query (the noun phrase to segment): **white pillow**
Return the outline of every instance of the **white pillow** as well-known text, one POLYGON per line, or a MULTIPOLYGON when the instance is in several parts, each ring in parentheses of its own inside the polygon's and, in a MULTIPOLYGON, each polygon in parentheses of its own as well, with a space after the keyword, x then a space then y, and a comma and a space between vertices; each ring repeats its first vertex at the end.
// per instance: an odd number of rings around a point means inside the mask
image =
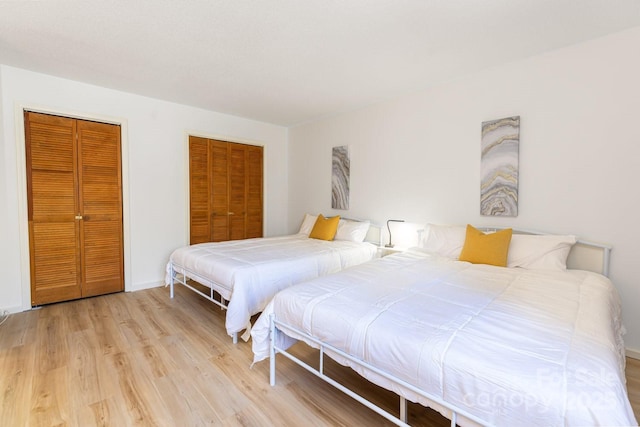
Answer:
POLYGON ((422 246, 427 251, 446 257, 454 259, 458 259, 465 241, 466 235, 466 227, 458 226, 446 226, 431 224, 427 224, 426 229, 426 237, 422 246))
POLYGON ((308 236, 310 234, 317 219, 317 215, 311 215, 307 213, 304 218, 299 231, 299 234, 304 234, 308 236))
POLYGON ((568 255, 572 247, 576 242, 576 237, 571 235, 530 235, 514 234, 511 240, 508 255, 507 267, 519 267, 529 269, 556 270, 562 271, 566 270, 566 263, 568 255))
POLYGON ((361 221, 345 220, 341 219, 339 222, 336 234, 333 240, 341 240, 357 242, 363 242, 369 229, 370 225, 370 221, 361 221))

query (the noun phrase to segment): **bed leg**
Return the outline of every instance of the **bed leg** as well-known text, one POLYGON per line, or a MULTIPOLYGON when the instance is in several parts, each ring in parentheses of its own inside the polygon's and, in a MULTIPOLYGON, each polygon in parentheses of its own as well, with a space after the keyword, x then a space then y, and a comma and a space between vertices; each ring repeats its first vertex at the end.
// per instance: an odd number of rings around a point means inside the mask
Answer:
POLYGON ((169 276, 170 274, 170 298, 174 298, 174 287, 175 277, 175 273, 172 263, 170 266, 169 276))
POLYGON ((408 407, 407 400, 402 396, 400 396, 400 420, 405 423, 407 423, 408 407))
POLYGON ((269 317, 270 321, 270 351, 269 349, 270 355, 270 385, 275 387, 275 372, 276 364, 275 355, 276 357, 275 348, 275 335, 276 331, 275 327, 274 316, 272 313, 269 317))
POLYGON ((238 342, 238 336, 237 332, 235 332, 232 334, 232 338, 233 344, 237 344, 238 342))

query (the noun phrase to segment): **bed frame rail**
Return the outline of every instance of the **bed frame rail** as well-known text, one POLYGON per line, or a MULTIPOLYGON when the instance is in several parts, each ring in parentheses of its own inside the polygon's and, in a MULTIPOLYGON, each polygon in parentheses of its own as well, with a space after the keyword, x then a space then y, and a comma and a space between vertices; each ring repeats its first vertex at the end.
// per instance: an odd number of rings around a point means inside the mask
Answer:
MULTIPOLYGON (((169 270, 170 278, 170 298, 174 298, 174 286, 176 282, 186 287, 206 299, 217 305, 223 310, 227 310, 227 301, 218 292, 219 300, 215 298, 215 292, 213 288, 200 280, 196 279, 197 275, 191 275, 187 269, 180 267, 185 273, 178 273, 174 268, 173 263, 170 263, 170 272, 169 270), (191 278, 209 289, 210 292, 208 294, 193 286, 188 283, 188 278, 191 278)), ((238 340, 238 334, 234 332, 232 336, 233 344, 237 344, 238 340)))
POLYGON ((328 350, 406 389, 421 396, 438 405, 450 411, 451 426, 455 427, 459 416, 483 426, 488 426, 487 422, 441 399, 426 392, 367 363, 300 330, 277 320, 273 314, 270 314, 270 385, 275 387, 276 379, 276 355, 280 353, 295 363, 377 413, 398 426, 407 426, 407 399, 400 394, 399 417, 380 407, 326 375, 324 371, 324 355, 328 350), (276 333, 289 331, 307 341, 316 344, 320 350, 319 357, 319 368, 317 369, 303 361, 285 349, 276 346, 276 333))

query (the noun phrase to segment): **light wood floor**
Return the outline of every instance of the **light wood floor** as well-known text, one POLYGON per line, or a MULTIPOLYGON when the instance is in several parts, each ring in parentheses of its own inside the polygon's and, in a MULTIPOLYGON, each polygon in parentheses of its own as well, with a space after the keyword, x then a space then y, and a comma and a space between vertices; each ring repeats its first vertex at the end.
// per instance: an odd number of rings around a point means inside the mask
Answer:
MULTIPOLYGON (((166 287, 131 293, 123 293, 52 305, 11 316, 0 328, 0 426, 279 426, 324 425, 365 426, 390 424, 375 413, 283 358, 278 361, 278 384, 273 388, 268 385, 268 362, 261 362, 249 370, 252 357, 250 345, 243 342, 234 346, 224 332, 224 313, 209 302, 182 287, 177 287, 175 300, 170 299, 166 287)), ((348 369, 327 362, 325 369, 384 407, 397 411, 398 396, 373 386, 348 369)), ((640 361, 628 359, 627 376, 630 396, 637 418, 640 413, 640 361)), ((414 425, 445 426, 449 421, 418 405, 409 404, 409 422, 414 425)), ((312 358, 316 352, 300 344, 294 350, 304 358, 312 358)))

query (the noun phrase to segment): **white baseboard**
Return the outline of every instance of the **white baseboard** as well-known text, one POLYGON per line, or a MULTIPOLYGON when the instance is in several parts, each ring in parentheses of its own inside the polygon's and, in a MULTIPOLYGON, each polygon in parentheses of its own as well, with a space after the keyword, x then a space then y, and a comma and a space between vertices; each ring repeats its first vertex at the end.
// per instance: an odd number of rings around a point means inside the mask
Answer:
POLYGON ((640 350, 628 349, 626 349, 625 352, 627 357, 640 360, 640 350))
POLYGON ((127 289, 124 290, 127 292, 133 292, 141 290, 149 289, 164 286, 165 284, 163 280, 161 281, 156 281, 136 284, 127 289))
POLYGON ((10 313, 10 314, 17 313, 25 311, 22 306, 10 306, 8 307, 0 307, 0 315, 6 311, 10 313))

